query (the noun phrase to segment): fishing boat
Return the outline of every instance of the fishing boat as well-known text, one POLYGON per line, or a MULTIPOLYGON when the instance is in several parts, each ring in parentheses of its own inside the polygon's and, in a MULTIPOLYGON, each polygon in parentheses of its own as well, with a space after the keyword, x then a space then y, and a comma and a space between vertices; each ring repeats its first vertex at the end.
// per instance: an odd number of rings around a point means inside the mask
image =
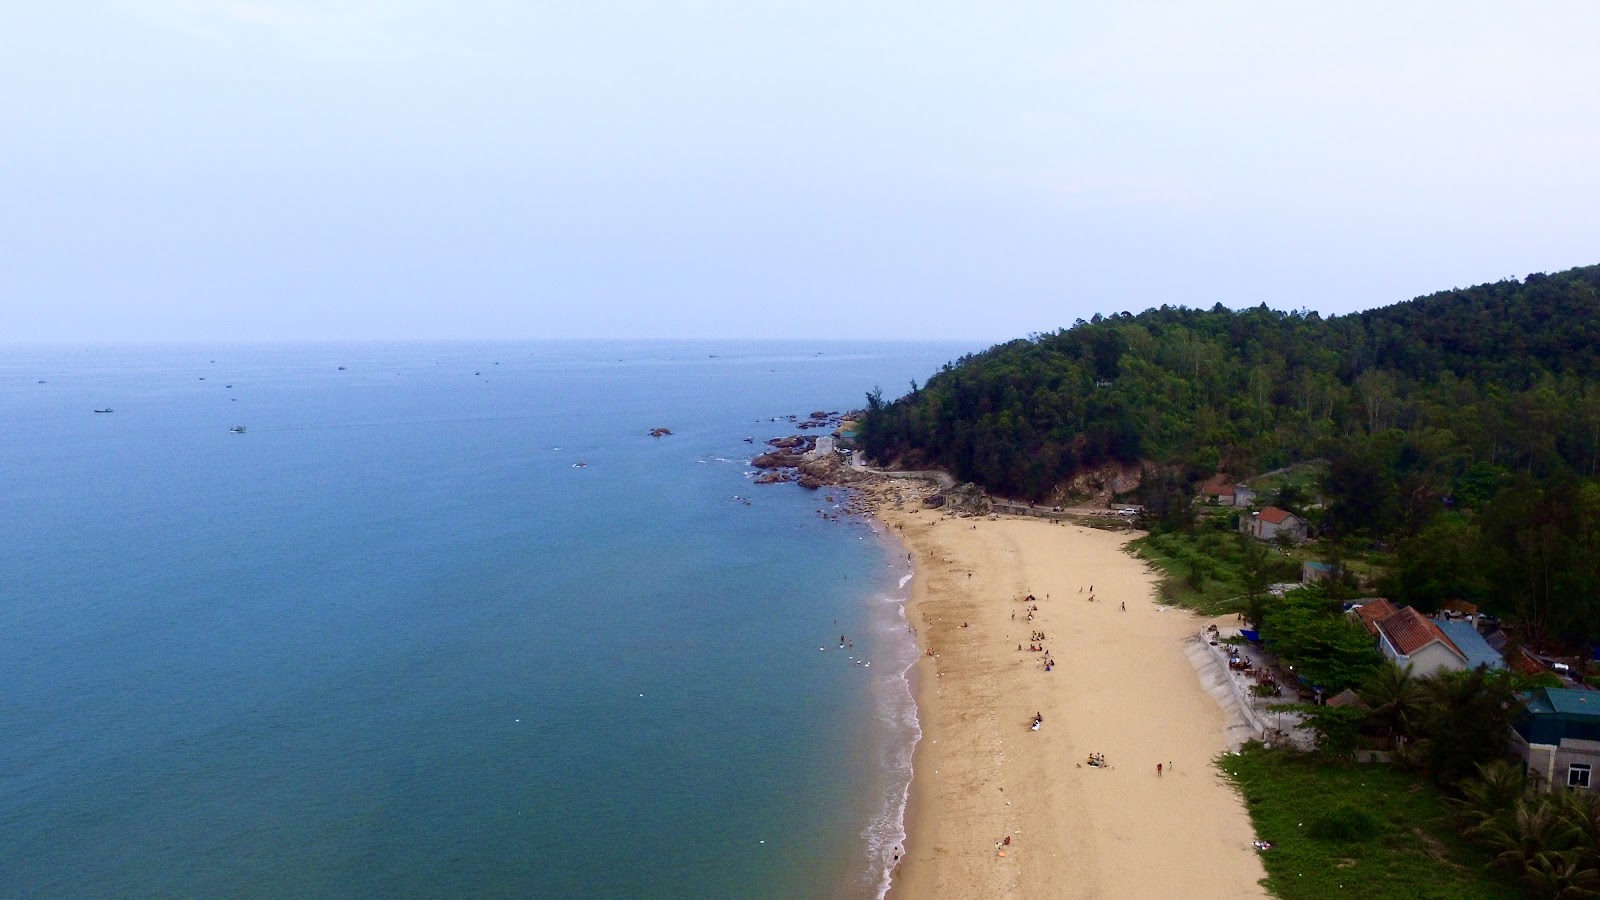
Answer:
POLYGON ((96 409, 92 412, 99 414, 110 413, 114 412, 113 408, 106 408, 96 409))
POLYGON ((242 434, 246 432, 246 427, 242 425, 236 425, 229 429, 230 433, 238 434, 242 434))

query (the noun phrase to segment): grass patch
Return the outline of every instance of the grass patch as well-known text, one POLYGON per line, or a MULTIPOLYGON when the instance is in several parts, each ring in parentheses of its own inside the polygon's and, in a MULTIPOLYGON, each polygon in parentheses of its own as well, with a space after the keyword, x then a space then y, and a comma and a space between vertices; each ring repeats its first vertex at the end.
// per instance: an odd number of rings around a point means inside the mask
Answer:
POLYGON ((1310 502, 1319 495, 1321 479, 1325 476, 1328 466, 1322 459, 1296 465, 1281 471, 1247 480, 1246 484, 1257 493, 1259 506, 1273 503, 1281 492, 1287 487, 1291 494, 1299 498, 1300 503, 1310 502))
MULTIPOLYGON (((1245 607, 1240 537, 1223 523, 1211 527, 1198 529, 1192 533, 1169 533, 1149 535, 1131 542, 1135 553, 1156 567, 1163 575, 1159 589, 1163 601, 1192 609, 1204 615, 1219 615, 1242 611, 1245 607)), ((1298 581, 1300 569, 1299 562, 1273 549, 1273 581, 1298 581)))
POLYGON ((1486 871, 1488 855, 1462 838, 1450 821, 1441 792, 1407 775, 1383 765, 1339 766, 1316 762, 1300 755, 1249 744, 1240 754, 1221 757, 1218 765, 1243 793, 1257 836, 1275 846, 1261 855, 1267 872, 1266 888, 1282 900, 1308 900, 1338 896, 1408 900, 1513 900, 1524 896, 1513 882, 1486 871))

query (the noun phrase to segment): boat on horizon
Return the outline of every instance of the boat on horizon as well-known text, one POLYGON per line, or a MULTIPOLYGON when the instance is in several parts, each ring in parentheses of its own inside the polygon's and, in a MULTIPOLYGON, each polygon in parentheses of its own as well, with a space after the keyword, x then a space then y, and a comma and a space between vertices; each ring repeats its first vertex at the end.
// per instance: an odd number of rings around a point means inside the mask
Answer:
POLYGON ((98 414, 109 413, 115 412, 113 409, 108 407, 109 408, 94 409, 93 412, 98 414))
POLYGON ((242 425, 235 425, 230 428, 228 432, 236 434, 242 434, 246 432, 246 427, 242 425))

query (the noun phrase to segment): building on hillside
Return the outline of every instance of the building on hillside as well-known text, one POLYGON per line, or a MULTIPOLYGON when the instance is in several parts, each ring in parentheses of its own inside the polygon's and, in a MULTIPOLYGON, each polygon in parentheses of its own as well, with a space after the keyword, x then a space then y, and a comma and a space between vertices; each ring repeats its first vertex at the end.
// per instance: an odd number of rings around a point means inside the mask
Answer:
POLYGON ((1210 482, 1201 485, 1201 499, 1205 502, 1225 506, 1234 506, 1234 491, 1232 485, 1210 482))
POLYGON ((1470 624, 1431 620, 1409 607, 1403 607, 1392 615, 1377 621, 1376 625, 1380 652, 1398 666, 1412 666, 1417 677, 1426 677, 1442 672, 1462 671, 1480 666, 1491 668, 1505 668, 1504 662, 1482 638, 1470 624))
POLYGON ((1294 543, 1301 543, 1307 539, 1307 526, 1304 520, 1290 512, 1270 505, 1259 512, 1240 516, 1240 531, 1258 539, 1266 541, 1277 539, 1280 535, 1284 535, 1294 543))
POLYGON ((1600 764, 1600 692, 1559 688, 1541 688, 1523 695, 1524 706, 1512 723, 1511 748, 1522 760, 1535 785, 1546 790, 1562 785, 1570 789, 1593 790, 1600 788, 1600 780, 1594 771, 1600 764))
POLYGON ((1385 598, 1374 598, 1361 601, 1352 609, 1352 613, 1356 616, 1368 633, 1374 636, 1378 634, 1377 622, 1393 615, 1399 610, 1385 598))
POLYGON ((1233 501, 1232 505, 1239 508, 1247 507, 1253 504, 1257 493, 1243 484, 1237 484, 1233 486, 1233 501))

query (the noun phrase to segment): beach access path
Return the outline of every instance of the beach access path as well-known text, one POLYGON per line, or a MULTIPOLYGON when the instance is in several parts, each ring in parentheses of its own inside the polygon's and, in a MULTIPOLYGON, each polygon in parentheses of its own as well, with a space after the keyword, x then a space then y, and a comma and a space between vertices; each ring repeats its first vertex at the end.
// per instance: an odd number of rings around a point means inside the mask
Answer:
POLYGON ((1266 897, 1258 883, 1265 873, 1251 844, 1254 836, 1242 801, 1212 763, 1227 747, 1227 723, 1184 652, 1209 620, 1155 603, 1155 576, 1123 547, 1133 534, 1098 530, 1032 518, 953 518, 914 502, 891 503, 900 486, 877 486, 878 516, 909 548, 917 568, 907 614, 924 652, 913 673, 923 737, 916 751, 904 859, 893 876, 892 899, 941 897, 1104 898, 1180 896, 1186 899, 1266 897), (1050 672, 1029 644, 1045 646, 1055 664, 1050 672), (1109 768, 1087 766, 1089 753, 1103 753, 1109 768), (1035 714, 1044 716, 1039 731, 1029 728, 1035 714))

